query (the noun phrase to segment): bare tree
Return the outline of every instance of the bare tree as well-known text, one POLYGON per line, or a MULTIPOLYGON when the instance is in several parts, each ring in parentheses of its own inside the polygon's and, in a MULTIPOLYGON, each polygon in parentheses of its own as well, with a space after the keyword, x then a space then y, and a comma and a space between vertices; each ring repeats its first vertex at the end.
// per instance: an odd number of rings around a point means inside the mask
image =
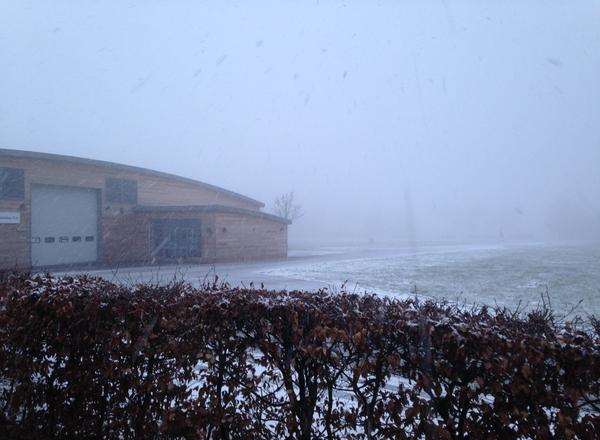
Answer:
POLYGON ((290 193, 283 194, 276 198, 273 205, 273 209, 275 214, 288 220, 293 221, 303 216, 302 207, 298 204, 295 203, 295 196, 293 191, 289 192, 290 193))

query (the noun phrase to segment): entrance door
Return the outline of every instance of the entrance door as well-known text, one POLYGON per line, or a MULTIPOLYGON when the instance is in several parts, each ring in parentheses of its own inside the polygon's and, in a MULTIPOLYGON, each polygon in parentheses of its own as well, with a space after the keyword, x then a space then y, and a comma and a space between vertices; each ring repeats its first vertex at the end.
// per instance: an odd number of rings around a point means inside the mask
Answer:
POLYGON ((152 222, 152 247, 151 256, 164 260, 169 260, 190 257, 200 257, 200 220, 196 219, 157 219, 152 222))
POLYGON ((92 262, 97 261, 98 251, 98 190, 84 188, 49 186, 33 186, 31 196, 31 257, 33 266, 48 266, 92 262))

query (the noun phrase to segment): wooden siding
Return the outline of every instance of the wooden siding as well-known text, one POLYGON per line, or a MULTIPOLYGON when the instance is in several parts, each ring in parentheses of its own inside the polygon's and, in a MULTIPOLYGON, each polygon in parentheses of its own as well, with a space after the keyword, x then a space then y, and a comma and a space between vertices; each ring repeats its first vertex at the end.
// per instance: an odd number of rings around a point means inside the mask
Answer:
POLYGON ((66 163, 49 160, 32 160, 0 157, 0 166, 20 168, 25 170, 26 199, 30 198, 30 184, 41 184, 71 186, 77 186, 102 189, 103 198, 102 206, 112 206, 106 201, 104 192, 106 177, 136 180, 138 184, 138 205, 169 206, 218 204, 256 210, 257 206, 253 203, 218 191, 188 183, 142 173, 128 172, 108 167, 83 164, 66 163))
POLYGON ((287 225, 280 222, 248 216, 216 213, 215 218, 216 233, 215 238, 215 261, 242 261, 276 259, 287 258, 287 225))

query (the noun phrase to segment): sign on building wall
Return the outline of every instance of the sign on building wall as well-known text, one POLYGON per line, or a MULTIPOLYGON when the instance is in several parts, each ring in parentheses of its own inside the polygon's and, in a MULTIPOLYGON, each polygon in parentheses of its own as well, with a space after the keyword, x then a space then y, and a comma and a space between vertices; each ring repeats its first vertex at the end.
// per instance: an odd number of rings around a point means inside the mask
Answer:
POLYGON ((20 212, 16 211, 0 211, 0 224, 20 224, 21 221, 20 216, 20 212))

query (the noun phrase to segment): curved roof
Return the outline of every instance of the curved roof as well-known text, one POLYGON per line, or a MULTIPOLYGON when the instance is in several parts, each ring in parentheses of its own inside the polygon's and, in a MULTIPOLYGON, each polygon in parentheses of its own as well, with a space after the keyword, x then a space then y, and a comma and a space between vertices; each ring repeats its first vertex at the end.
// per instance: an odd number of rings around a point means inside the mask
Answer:
POLYGON ((0 148, 0 157, 5 156, 28 159, 39 159, 57 161, 83 165, 88 165, 111 168, 124 171, 135 172, 182 182, 218 192, 250 203, 260 207, 265 207, 264 203, 232 191, 213 185, 193 179, 155 170, 100 160, 83 158, 72 156, 11 149, 0 148))

